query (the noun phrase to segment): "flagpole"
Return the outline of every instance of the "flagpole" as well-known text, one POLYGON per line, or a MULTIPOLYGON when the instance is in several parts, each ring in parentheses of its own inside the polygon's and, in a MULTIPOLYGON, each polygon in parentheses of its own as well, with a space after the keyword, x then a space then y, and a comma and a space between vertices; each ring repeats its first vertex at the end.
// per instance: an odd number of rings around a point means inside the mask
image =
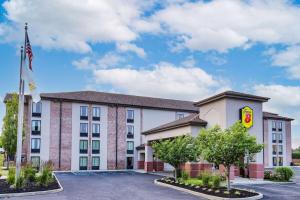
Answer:
MULTIPOLYGON (((21 48, 21 52, 20 71, 19 95, 18 114, 18 120, 17 139, 17 143, 16 162, 16 180, 19 178, 21 170, 21 165, 22 147, 22 143, 23 129, 23 125, 24 105, 24 82, 22 74, 23 72, 23 55, 24 57, 26 53, 26 49, 21 48)), ((25 35, 26 37, 27 27, 27 23, 25 23, 25 35)), ((25 48, 26 48, 26 39, 25 41, 25 48)))

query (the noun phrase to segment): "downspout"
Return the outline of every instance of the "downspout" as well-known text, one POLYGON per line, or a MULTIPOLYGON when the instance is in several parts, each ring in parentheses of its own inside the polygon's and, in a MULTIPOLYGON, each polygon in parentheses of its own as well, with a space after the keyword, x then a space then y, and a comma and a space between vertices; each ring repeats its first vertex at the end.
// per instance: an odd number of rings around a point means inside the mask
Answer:
POLYGON ((60 111, 59 116, 60 114, 59 119, 59 156, 58 154, 59 158, 59 164, 58 162, 59 166, 59 171, 61 168, 61 140, 62 124, 62 102, 60 99, 60 109, 59 113, 60 111))
POLYGON ((115 140, 116 144, 116 148, 115 157, 116 157, 115 162, 115 168, 118 169, 118 105, 116 105, 116 120, 115 118, 116 122, 116 131, 115 129, 116 133, 116 137, 115 140))

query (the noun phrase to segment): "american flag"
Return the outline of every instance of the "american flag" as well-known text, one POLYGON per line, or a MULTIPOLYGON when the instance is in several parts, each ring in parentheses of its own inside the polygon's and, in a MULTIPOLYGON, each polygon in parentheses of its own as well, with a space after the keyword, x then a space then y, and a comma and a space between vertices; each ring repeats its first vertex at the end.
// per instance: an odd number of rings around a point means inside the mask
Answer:
POLYGON ((26 58, 26 54, 28 55, 29 61, 29 68, 32 72, 32 63, 33 55, 29 39, 27 31, 26 30, 25 41, 25 50, 24 61, 26 58))

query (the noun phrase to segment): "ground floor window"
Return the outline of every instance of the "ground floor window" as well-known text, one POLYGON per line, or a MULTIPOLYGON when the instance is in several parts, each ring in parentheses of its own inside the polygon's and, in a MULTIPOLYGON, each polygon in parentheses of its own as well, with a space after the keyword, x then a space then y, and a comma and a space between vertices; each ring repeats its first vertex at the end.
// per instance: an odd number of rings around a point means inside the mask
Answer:
POLYGON ((88 140, 80 140, 80 154, 87 154, 88 152, 88 140))
POLYGON ((92 153, 95 154, 99 154, 100 152, 100 141, 98 140, 93 140, 92 143, 92 153))
POLYGON ((277 157, 273 157, 273 166, 277 166, 277 157))
POLYGON ((278 166, 283 166, 283 157, 278 157, 278 166))
POLYGON ((32 155, 31 160, 32 167, 39 169, 40 167, 40 157, 38 156, 33 156, 32 155))
POLYGON ((83 156, 81 158, 80 156, 79 163, 79 169, 82 170, 87 170, 88 158, 89 157, 83 156))
POLYGON ((96 156, 92 157, 92 170, 99 170, 100 166, 100 157, 97 156, 95 157, 96 156))
POLYGON ((127 157, 126 162, 127 160, 127 169, 133 169, 133 165, 134 161, 133 157, 127 157))

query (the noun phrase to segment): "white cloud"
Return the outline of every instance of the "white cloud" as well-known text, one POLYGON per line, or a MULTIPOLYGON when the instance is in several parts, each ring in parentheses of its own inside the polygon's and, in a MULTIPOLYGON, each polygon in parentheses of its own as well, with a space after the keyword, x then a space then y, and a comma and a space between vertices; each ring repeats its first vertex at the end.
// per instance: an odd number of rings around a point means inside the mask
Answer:
POLYGON ((146 53, 145 53, 144 49, 141 48, 136 46, 135 44, 125 43, 120 43, 118 44, 117 45, 117 49, 122 52, 125 52, 130 51, 135 53, 140 57, 144 58, 146 57, 146 53))
POLYGON ((222 56, 214 54, 209 54, 211 55, 206 56, 206 60, 207 60, 213 64, 216 65, 220 66, 226 64, 227 62, 227 60, 222 56))
POLYGON ((300 79, 300 45, 294 45, 296 46, 291 46, 282 51, 277 52, 273 51, 272 54, 270 54, 272 62, 272 65, 286 68, 290 77, 290 78, 299 79, 300 79))
POLYGON ((88 57, 81 58, 83 59, 73 61, 72 63, 77 69, 86 70, 104 69, 109 68, 115 67, 124 61, 124 58, 119 55, 112 52, 109 52, 103 56, 95 61, 90 57, 86 56, 88 57))
POLYGON ((103 42, 128 42, 133 41, 138 37, 140 32, 149 31, 154 31, 159 28, 159 24, 154 24, 142 17, 143 11, 153 4, 147 3, 147 4, 137 0, 130 0, 125 2, 121 0, 103 0, 99 1, 95 0, 84 1, 64 0, 65 1, 57 0, 46 1, 32 0, 12 0, 3 2, 3 6, 6 12, 7 23, 0 24, 0 32, 7 41, 18 40, 22 40, 22 33, 24 22, 28 22, 30 26, 29 29, 32 42, 34 45, 38 45, 44 48, 63 49, 78 52, 87 52, 91 51, 91 44, 103 42))
POLYGON ((224 80, 219 79, 207 73, 199 67, 176 67, 169 63, 161 63, 156 65, 151 69, 135 69, 125 68, 103 69, 99 69, 94 71, 95 80, 98 85, 109 85, 118 90, 124 92, 131 94, 168 98, 192 100, 198 100, 211 95, 217 91, 224 90, 229 88, 224 80))
MULTIPOLYGON (((289 1, 281 0, 277 1, 269 0, 253 0, 247 1, 218 0, 214 1, 203 1, 189 2, 178 4, 173 4, 158 12, 151 18, 158 21, 165 27, 168 34, 173 34, 180 37, 179 44, 192 50, 198 50, 203 51, 216 50, 220 52, 225 52, 230 49, 240 47, 246 49, 254 43, 259 42, 266 44, 296 44, 300 42, 300 26, 296 26, 300 20, 300 7, 294 6, 289 1)), ((178 46, 174 45, 176 49, 180 49, 178 46)))
MULTIPOLYGON (((295 119, 292 123, 293 127, 292 128, 292 132, 294 140, 293 140, 293 147, 296 147, 297 144, 294 141, 299 140, 300 140, 300 135, 299 137, 300 129, 300 118, 299 120, 300 112, 300 86, 294 86, 272 85, 266 85, 260 84, 262 85, 256 85, 254 86, 254 90, 255 94, 263 96, 266 96, 271 98, 268 102, 264 104, 264 110, 277 113, 284 116, 290 117, 295 119)), ((299 141, 297 145, 300 145, 299 141)))

